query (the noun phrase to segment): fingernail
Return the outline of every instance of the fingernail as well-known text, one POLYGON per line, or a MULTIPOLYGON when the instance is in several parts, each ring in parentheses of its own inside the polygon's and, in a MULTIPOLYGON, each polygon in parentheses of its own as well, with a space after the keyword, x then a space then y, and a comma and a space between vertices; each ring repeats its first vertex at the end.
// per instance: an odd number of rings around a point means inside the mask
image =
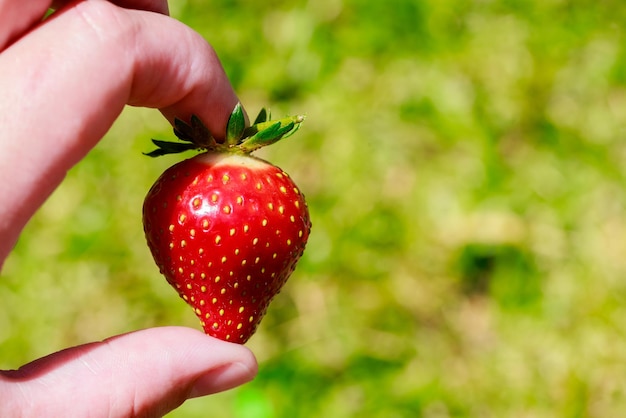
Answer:
POLYGON ((197 379, 193 386, 189 396, 190 398, 204 396, 223 391, 239 386, 252 380, 257 373, 242 363, 236 362, 237 363, 228 364, 209 371, 197 379))

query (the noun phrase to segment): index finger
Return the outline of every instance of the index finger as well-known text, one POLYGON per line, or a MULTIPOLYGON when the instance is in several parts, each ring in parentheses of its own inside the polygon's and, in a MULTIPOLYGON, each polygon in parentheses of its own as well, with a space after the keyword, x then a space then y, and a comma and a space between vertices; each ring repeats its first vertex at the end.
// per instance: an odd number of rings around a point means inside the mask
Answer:
POLYGON ((0 124, 3 128, 0 138, 0 196, 5 199, 0 208, 0 261, 5 258, 25 223, 60 182, 68 169, 83 157, 106 132, 127 103, 137 106, 160 108, 170 120, 175 116, 187 119, 191 113, 197 114, 216 135, 223 135, 231 111, 238 101, 214 51, 203 38, 181 23, 162 15, 119 8, 105 1, 86 1, 77 3, 14 44, 0 55, 0 89, 4 97, 0 104, 0 124), (52 48, 50 38, 63 48, 52 48))

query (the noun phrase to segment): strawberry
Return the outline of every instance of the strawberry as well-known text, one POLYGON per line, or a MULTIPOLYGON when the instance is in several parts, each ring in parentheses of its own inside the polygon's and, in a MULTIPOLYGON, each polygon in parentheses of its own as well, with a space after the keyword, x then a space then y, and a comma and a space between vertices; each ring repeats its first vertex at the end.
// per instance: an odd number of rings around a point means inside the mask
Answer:
POLYGON ((263 109, 252 126, 245 128, 245 120, 241 106, 237 105, 228 122, 226 140, 220 143, 216 141, 197 117, 192 116, 191 125, 176 119, 174 132, 183 142, 152 141, 159 147, 147 155, 155 156, 198 148, 206 152, 173 165, 158 178, 146 196, 143 208, 143 222, 147 242, 157 265, 168 282, 193 309, 207 334, 230 342, 245 343, 256 330, 272 299, 281 289, 293 271, 304 250, 310 231, 311 223, 305 198, 288 174, 276 166, 250 155, 252 151, 290 135, 298 129, 303 119, 301 115, 270 122, 268 113, 263 109))

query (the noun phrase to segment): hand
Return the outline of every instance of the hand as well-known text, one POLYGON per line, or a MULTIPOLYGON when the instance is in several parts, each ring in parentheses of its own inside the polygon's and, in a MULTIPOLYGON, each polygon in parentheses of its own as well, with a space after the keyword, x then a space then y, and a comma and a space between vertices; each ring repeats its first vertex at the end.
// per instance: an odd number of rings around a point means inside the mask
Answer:
MULTIPOLYGON (((57 10, 51 17, 40 22, 51 1, 37 0, 0 0, 0 140, 0 266, 10 251, 24 225, 60 182, 69 168, 80 160, 107 131, 126 104, 158 108, 170 122, 175 117, 188 118, 193 112, 203 119, 213 133, 223 133, 231 110, 238 101, 212 48, 194 31, 167 16, 166 1, 140 0, 54 2, 57 10)), ((177 407, 188 398, 226 390, 252 379, 258 369, 254 357, 245 347, 220 341, 190 329, 170 327, 144 330, 65 350, 35 361, 17 370, 0 372, 0 416, 160 416, 177 407)))

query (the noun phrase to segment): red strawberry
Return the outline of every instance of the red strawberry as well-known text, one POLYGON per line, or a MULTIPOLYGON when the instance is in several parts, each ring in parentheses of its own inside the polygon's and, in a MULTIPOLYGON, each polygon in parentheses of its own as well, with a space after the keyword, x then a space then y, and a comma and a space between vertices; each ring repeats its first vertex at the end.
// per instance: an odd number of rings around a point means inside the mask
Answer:
POLYGON ((148 245, 161 272, 184 300, 193 308, 207 334, 224 340, 244 344, 255 331, 272 299, 280 290, 294 269, 304 250, 312 226, 304 197, 287 173, 265 161, 248 155, 251 151, 289 135, 297 130, 304 117, 293 117, 267 123, 269 116, 263 110, 252 127, 245 129, 243 112, 238 104, 229 120, 227 137, 225 143, 217 143, 198 119, 193 116, 191 126, 176 120, 175 134, 187 143, 170 143, 154 140, 159 149, 149 154, 153 156, 194 148, 203 148, 209 151, 173 165, 161 175, 146 196, 143 209, 144 228, 148 245))

